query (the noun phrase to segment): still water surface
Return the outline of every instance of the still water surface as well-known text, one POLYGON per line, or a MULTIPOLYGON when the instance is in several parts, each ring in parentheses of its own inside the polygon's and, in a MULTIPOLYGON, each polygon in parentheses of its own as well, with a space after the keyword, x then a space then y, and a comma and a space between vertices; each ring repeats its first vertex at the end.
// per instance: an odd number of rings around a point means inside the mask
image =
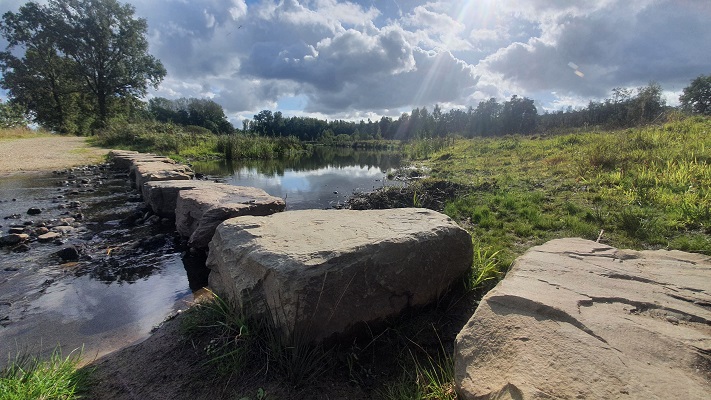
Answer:
MULTIPOLYGON (((126 202, 131 190, 126 180, 105 178, 102 186, 95 192, 81 194, 73 198, 85 204, 82 211, 86 216, 82 230, 82 245, 87 247, 93 260, 62 264, 50 254, 63 246, 33 243, 28 253, 13 253, 7 248, 0 249, 0 368, 19 349, 42 350, 46 355, 59 343, 66 352, 83 346, 85 357, 89 360, 147 337, 152 329, 172 313, 192 300, 190 285, 186 275, 186 266, 179 250, 172 247, 169 235, 166 244, 150 254, 134 254, 120 263, 106 253, 108 249, 117 246, 130 247, 136 240, 136 230, 119 229, 119 221, 110 219, 135 207, 135 203, 126 202)), ((385 179, 389 171, 400 166, 401 156, 397 153, 378 151, 355 151, 351 149, 317 148, 311 156, 286 161, 268 160, 233 163, 221 162, 195 162, 192 168, 210 178, 236 185, 257 187, 286 200, 288 210, 330 208, 340 206, 354 191, 368 191, 393 183, 385 179)), ((62 212, 57 206, 70 200, 65 178, 47 174, 0 179, 0 218, 15 214, 22 218, 0 220, 4 235, 10 226, 34 220, 60 217, 62 212), (29 217, 25 212, 31 204, 46 209, 41 216, 29 217)), ((142 231, 139 235, 153 238, 156 232, 142 231)))
POLYGON ((211 178, 223 179, 228 184, 261 188, 271 195, 285 199, 288 210, 333 208, 342 205, 353 192, 368 192, 380 187, 396 183, 386 179, 387 173, 401 165, 402 157, 398 152, 356 150, 349 148, 317 147, 312 155, 294 160, 257 160, 234 162, 217 161, 209 162, 197 162, 193 164, 194 170, 211 178))

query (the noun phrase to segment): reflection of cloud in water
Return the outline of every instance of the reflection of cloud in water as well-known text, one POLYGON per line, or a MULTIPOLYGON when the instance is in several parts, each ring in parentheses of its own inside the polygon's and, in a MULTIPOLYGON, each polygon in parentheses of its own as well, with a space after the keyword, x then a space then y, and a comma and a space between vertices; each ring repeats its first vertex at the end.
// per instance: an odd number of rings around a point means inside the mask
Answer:
MULTIPOLYGON (((147 332, 164 318, 178 299, 189 293, 185 271, 178 263, 171 262, 159 273, 130 284, 108 284, 84 276, 70 280, 63 281, 47 290, 35 303, 39 311, 51 319, 58 318, 58 323, 65 324, 80 321, 80 332, 86 336, 111 331, 129 324, 137 325, 134 329, 147 332)), ((45 332, 46 336, 51 336, 52 332, 45 332)))
POLYGON ((329 166, 316 169, 296 171, 288 168, 281 176, 271 176, 259 173, 255 168, 242 168, 229 178, 228 182, 233 185, 250 186, 261 188, 271 195, 285 198, 289 209, 300 209, 327 208, 342 202, 355 191, 369 191, 383 185, 382 181, 386 174, 379 167, 365 166, 350 166, 340 167, 329 166))

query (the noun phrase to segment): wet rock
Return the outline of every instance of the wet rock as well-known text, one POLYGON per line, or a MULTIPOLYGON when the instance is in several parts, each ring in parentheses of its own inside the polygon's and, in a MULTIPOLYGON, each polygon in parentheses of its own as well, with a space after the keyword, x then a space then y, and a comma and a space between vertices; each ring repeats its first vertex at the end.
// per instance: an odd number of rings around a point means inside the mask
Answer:
POLYGON ((10 234, 0 237, 0 246, 12 246, 17 245, 28 240, 30 235, 24 234, 10 234))
POLYGON ((63 226, 68 226, 72 225, 75 221, 75 219, 71 217, 63 217, 65 218, 60 218, 58 222, 58 225, 63 226))
POLYGON ((25 229, 24 227, 12 227, 7 231, 11 234, 20 234, 24 233, 25 229))
POLYGON ((71 226, 65 226, 61 225, 63 226, 57 226, 51 229, 54 231, 62 235, 67 235, 71 233, 75 230, 75 228, 71 226))
POLYGON ((157 215, 153 215, 146 219, 145 220, 144 224, 156 225, 160 223, 161 219, 161 217, 157 215))
POLYGON ((677 251, 629 251, 582 239, 558 239, 533 248, 517 259, 505 278, 483 298, 475 313, 456 338, 454 362, 456 389, 462 399, 619 399, 623 398, 638 399, 708 398, 711 388, 711 261, 708 256, 677 251))
POLYGON ((411 208, 404 209, 357 211, 312 210, 277 213, 266 217, 245 216, 227 220, 218 227, 210 246, 207 265, 211 270, 208 283, 213 290, 224 295, 251 314, 268 314, 267 309, 276 311, 271 317, 282 333, 298 331, 309 340, 321 340, 335 333, 348 332, 359 325, 372 323, 396 315, 408 307, 428 304, 444 293, 448 287, 472 267, 472 243, 470 235, 445 215, 430 210, 411 208))
POLYGON ((40 227, 35 229, 35 234, 36 236, 40 236, 45 234, 49 232, 49 229, 45 227, 40 227))
POLYGON ((42 211, 40 208, 36 207, 32 207, 27 210, 27 214, 32 215, 37 215, 42 213, 42 211))
POLYGON ((38 235, 37 240, 41 242, 50 242, 61 237, 61 234, 56 232, 48 232, 39 236, 38 235))
POLYGON ((74 261, 78 261, 80 257, 80 253, 78 249, 74 246, 69 246, 62 249, 55 253, 55 254, 65 262, 74 261))
POLYGON ((16 246, 12 248, 12 251, 17 253, 26 252, 30 250, 30 246, 28 244, 24 243, 21 243, 16 246))

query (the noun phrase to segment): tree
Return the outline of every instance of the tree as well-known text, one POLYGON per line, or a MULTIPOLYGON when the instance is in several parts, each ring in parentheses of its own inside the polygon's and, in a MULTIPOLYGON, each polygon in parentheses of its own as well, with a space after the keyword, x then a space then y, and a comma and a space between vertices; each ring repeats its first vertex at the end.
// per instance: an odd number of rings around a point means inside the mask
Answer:
POLYGON ((502 124, 502 128, 505 133, 520 133, 527 134, 533 132, 536 126, 537 116, 537 110, 534 104, 534 101, 525 97, 521 98, 514 94, 510 100, 504 103, 501 113, 502 124))
POLYGON ((2 103, 4 102, 0 101, 0 129, 4 128, 27 127, 28 122, 21 108, 14 104, 2 103))
POLYGON ((64 133, 76 133, 76 121, 79 117, 77 103, 81 98, 80 89, 81 83, 74 71, 74 62, 65 55, 61 55, 44 9, 36 3, 28 3, 20 8, 18 13, 7 12, 0 23, 0 34, 8 40, 8 48, 0 54, 0 70, 4 74, 0 80, 0 86, 8 90, 13 103, 21 106, 33 114, 35 122, 50 129, 64 133), (25 48, 23 59, 17 57, 10 51, 17 47, 25 48))
POLYGON ((705 115, 711 115, 711 75, 706 76, 702 75, 694 79, 689 86, 683 89, 683 92, 679 99, 682 107, 687 112, 705 115))
POLYGON ((637 123, 639 124, 651 122, 660 115, 667 103, 662 96, 662 88, 658 83, 650 82, 648 86, 638 88, 636 97, 631 101, 628 113, 629 123, 637 123))
POLYGON ((182 98, 175 100, 171 100, 160 97, 149 99, 148 108, 150 115, 158 121, 163 122, 169 122, 181 125, 191 125, 203 127, 216 134, 230 134, 234 132, 234 128, 227 118, 221 105, 210 99, 182 98))
POLYGON ((18 13, 6 12, 0 25, 0 32, 9 42, 8 48, 0 58, 0 65, 3 75, 0 85, 10 91, 11 96, 35 114, 39 122, 52 121, 57 118, 45 118, 46 108, 51 108, 61 117, 66 115, 64 108, 69 97, 80 106, 94 114, 99 125, 104 125, 116 112, 116 105, 145 95, 149 85, 156 87, 167 73, 161 62, 147 52, 148 45, 145 35, 148 27, 145 19, 134 18, 134 8, 130 5, 123 5, 115 0, 50 0, 46 6, 30 2, 21 7, 18 13), (38 104, 37 98, 42 97, 41 93, 50 93, 55 99, 49 104, 38 104), (14 56, 10 50, 25 50, 22 58, 14 56))

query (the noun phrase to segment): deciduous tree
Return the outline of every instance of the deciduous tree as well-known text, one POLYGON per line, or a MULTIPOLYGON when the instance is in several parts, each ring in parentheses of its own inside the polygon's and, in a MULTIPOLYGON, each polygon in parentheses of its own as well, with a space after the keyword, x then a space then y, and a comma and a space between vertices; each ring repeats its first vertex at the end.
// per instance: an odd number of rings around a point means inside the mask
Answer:
POLYGON ((17 13, 9 12, 3 15, 0 32, 9 42, 9 46, 0 59, 0 67, 4 73, 0 85, 9 91, 13 99, 34 113, 38 121, 52 128, 61 127, 68 113, 65 108, 73 103, 84 110, 94 114, 98 123, 102 126, 115 114, 115 103, 127 103, 121 100, 141 97, 145 95, 149 86, 157 86, 167 73, 159 60, 148 53, 148 44, 145 37, 147 26, 145 19, 134 17, 134 7, 114 0, 50 0, 46 6, 30 2, 21 7, 17 13), (44 102, 37 100, 50 95, 52 101, 44 102))
POLYGON ((706 76, 702 75, 694 79, 689 86, 683 89, 683 93, 679 98, 682 108, 689 112, 705 115, 711 115, 711 75, 706 76))

